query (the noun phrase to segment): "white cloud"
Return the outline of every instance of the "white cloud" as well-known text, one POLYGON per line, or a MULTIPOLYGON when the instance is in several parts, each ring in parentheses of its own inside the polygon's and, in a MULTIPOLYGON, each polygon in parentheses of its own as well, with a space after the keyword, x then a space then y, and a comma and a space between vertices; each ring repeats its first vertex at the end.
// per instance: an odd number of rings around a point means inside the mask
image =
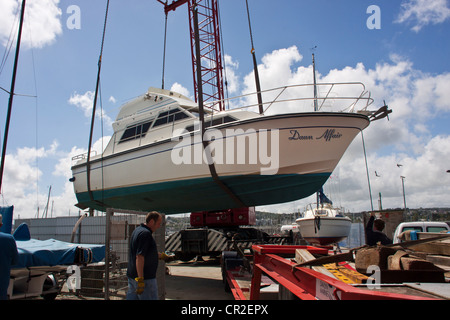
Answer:
MULTIPOLYGON (((271 53, 264 55, 262 59, 262 64, 258 66, 258 70, 261 84, 261 89, 264 90, 272 88, 280 87, 280 84, 285 85, 301 83, 305 83, 307 81, 294 82, 301 80, 295 75, 303 75, 302 71, 298 71, 292 70, 292 66, 296 63, 300 62, 304 57, 299 52, 296 46, 291 46, 293 47, 276 50, 271 53)), ((242 91, 245 93, 255 92, 256 90, 254 74, 253 71, 244 78, 244 84, 246 88, 242 91)), ((307 79, 312 83, 312 71, 307 79)))
POLYGON ((55 156, 57 153, 58 144, 55 140, 47 150, 43 147, 38 149, 26 147, 19 148, 14 152, 7 154, 5 161, 5 166, 2 185, 2 193, 3 199, 7 204, 15 206, 15 215, 19 214, 31 216, 37 212, 37 198, 38 182, 44 174, 42 170, 37 167, 39 161, 43 159, 55 156))
POLYGON ((227 89, 229 94, 235 94, 238 92, 239 86, 239 79, 236 73, 239 67, 239 63, 235 61, 234 61, 232 57, 228 55, 225 55, 225 72, 224 76, 226 76, 227 85, 226 89, 227 89))
MULTIPOLYGON (((59 145, 56 140, 47 148, 42 147, 38 149, 26 147, 20 148, 8 154, 5 161, 5 166, 4 177, 2 185, 2 194, 4 205, 14 205, 14 218, 29 218, 35 217, 39 208, 39 217, 42 216, 48 197, 48 193, 50 185, 52 186, 51 197, 51 206, 47 215, 53 214, 53 216, 66 216, 78 212, 78 209, 74 206, 77 202, 73 188, 73 184, 69 180, 72 176, 71 169, 73 157, 88 152, 85 148, 74 147, 69 151, 59 150, 59 145), (52 207, 53 213, 50 212, 52 207)), ((99 154, 105 146, 111 137, 103 137, 93 143, 93 149, 99 154)))
MULTIPOLYGON (((84 115, 88 118, 92 117, 93 104, 95 96, 95 93, 92 91, 88 91, 84 94, 79 94, 75 92, 70 98, 68 102, 83 111, 84 115)), ((99 104, 97 104, 96 109, 96 118, 101 119, 103 116, 103 121, 105 121, 105 126, 111 127, 113 121, 104 111, 104 109, 102 113, 102 111, 99 104)))
POLYGON ((412 31, 418 32, 425 26, 429 24, 435 24, 442 23, 446 20, 450 18, 450 9, 448 6, 448 0, 411 0, 401 3, 401 12, 397 18, 396 22, 401 23, 405 23, 405 22, 413 24, 412 31))
MULTIPOLYGON (((24 25, 22 37, 22 43, 25 47, 29 47, 41 48, 54 42, 58 36, 62 34, 62 29, 61 18, 62 12, 58 5, 60 0, 27 0, 25 11, 24 25)), ((23 1, 11 0, 2 0, 0 3, 0 41, 5 47, 11 34, 13 39, 17 37, 18 24, 20 13, 20 5, 23 1)), ((15 40, 9 40, 12 41, 15 46, 15 40)))
MULTIPOLYGON (((405 176, 405 190, 407 206, 412 208, 440 206, 450 206, 450 201, 447 196, 450 191, 450 175, 446 173, 450 151, 450 135, 439 135, 426 142, 420 154, 416 156, 399 153, 384 156, 375 154, 370 155, 368 159, 371 184, 373 196, 376 201, 378 193, 382 192, 383 208, 389 208, 403 207, 401 176, 405 176), (374 175, 375 170, 380 177, 374 175), (397 164, 403 165, 399 168, 397 164)), ((369 197, 364 163, 361 159, 351 159, 346 155, 340 165, 340 171, 345 184, 345 193, 346 203, 355 205, 359 202, 360 206, 365 206, 369 210, 369 197), (358 193, 358 185, 362 191, 358 193)), ((375 201, 374 206, 376 210, 378 207, 375 201)))
MULTIPOLYGON (((172 85, 172 86, 170 90, 183 95, 187 97, 190 97, 190 94, 188 89, 184 87, 180 84, 176 82, 172 85)), ((192 97, 191 98, 192 100, 192 97)))
POLYGON ((92 112, 93 105, 93 101, 96 94, 92 91, 87 91, 86 93, 81 95, 82 94, 75 93, 70 97, 69 102, 70 104, 75 106, 82 110, 84 114, 86 117, 90 117, 92 112))

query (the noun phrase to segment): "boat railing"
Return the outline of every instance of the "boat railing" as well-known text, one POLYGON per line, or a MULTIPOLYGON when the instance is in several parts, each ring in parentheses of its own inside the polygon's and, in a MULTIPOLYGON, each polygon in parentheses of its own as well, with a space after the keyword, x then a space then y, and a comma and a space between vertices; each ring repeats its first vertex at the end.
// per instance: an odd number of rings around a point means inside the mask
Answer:
POLYGON ((327 205, 314 203, 309 203, 305 208, 305 212, 308 211, 312 212, 314 216, 322 217, 327 216, 328 216, 331 210, 337 210, 338 214, 339 212, 340 211, 336 208, 332 208, 327 205))
MULTIPOLYGON (((276 104, 303 101, 310 101, 317 105, 317 111, 321 111, 326 106, 333 106, 338 101, 342 102, 336 111, 343 112, 348 112, 365 111, 374 101, 369 91, 367 91, 364 84, 360 82, 341 82, 339 83, 326 83, 290 85, 264 90, 260 92, 263 97, 263 111, 265 113, 276 104), (315 86, 317 90, 323 88, 323 92, 316 95, 312 92, 315 86), (361 107, 358 110, 357 105, 361 107)), ((250 93, 222 100, 227 107, 234 110, 255 108, 259 106, 256 98, 259 91, 250 93), (242 106, 232 106, 238 104, 245 104, 242 106)), ((204 105, 211 107, 218 103, 215 101, 204 105)))
MULTIPOLYGON (((73 157, 72 158, 72 162, 82 160, 84 160, 88 158, 88 152, 85 152, 85 153, 77 155, 73 157)), ((97 151, 95 150, 91 150, 91 157, 97 155, 97 151)))

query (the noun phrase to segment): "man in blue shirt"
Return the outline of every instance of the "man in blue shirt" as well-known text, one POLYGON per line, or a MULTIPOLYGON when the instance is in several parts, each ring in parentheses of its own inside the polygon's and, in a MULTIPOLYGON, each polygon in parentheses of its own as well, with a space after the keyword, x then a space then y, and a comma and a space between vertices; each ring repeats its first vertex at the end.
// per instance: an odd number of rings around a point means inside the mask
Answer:
POLYGON ((147 214, 146 219, 146 223, 139 226, 132 233, 130 242, 127 274, 128 280, 128 285, 127 300, 158 300, 158 293, 156 277, 159 256, 153 234, 160 226, 162 221, 162 216, 157 212, 154 211, 147 214))
MULTIPOLYGON (((11 266, 18 263, 18 253, 16 243, 14 237, 11 235, 6 233, 0 232, 0 300, 8 300, 7 291, 9 286, 11 266)), ((2 215, 0 215, 0 228, 2 225, 2 215)))
POLYGON ((381 245, 387 245, 392 244, 392 240, 390 239, 382 232, 385 226, 385 224, 383 220, 379 219, 375 219, 375 216, 373 212, 372 212, 369 220, 366 226, 367 245, 372 246, 376 245, 377 243, 381 243, 381 245))

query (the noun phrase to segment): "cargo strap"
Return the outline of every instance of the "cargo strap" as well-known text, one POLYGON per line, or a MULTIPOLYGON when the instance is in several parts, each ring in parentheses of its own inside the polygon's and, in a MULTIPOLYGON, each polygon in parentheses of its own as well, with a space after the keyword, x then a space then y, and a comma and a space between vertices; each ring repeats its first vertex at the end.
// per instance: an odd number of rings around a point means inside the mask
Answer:
MULTIPOLYGON (((201 124, 201 129, 200 131, 204 150, 206 150, 209 143, 204 140, 205 126, 204 117, 203 90, 202 81, 199 80, 202 78, 201 69, 202 68, 198 67, 197 70, 197 79, 199 79, 197 84, 198 88, 198 96, 199 116, 201 124)), ((231 197, 238 207, 246 207, 244 203, 241 200, 224 182, 220 180, 213 162, 208 160, 209 170, 214 181, 223 191, 231 197)), ((197 66, 202 66, 201 65, 200 42, 198 23, 198 13, 197 8, 194 8, 193 17, 194 23, 195 45, 196 58, 197 62, 197 66)))

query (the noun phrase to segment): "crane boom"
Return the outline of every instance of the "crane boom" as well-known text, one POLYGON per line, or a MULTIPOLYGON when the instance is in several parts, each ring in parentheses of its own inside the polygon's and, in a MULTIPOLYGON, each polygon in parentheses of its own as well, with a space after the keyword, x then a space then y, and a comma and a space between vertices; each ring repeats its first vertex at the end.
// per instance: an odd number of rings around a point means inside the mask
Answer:
POLYGON ((219 22, 218 0, 180 0, 174 1, 170 4, 160 0, 156 0, 164 5, 166 16, 170 11, 174 11, 182 5, 188 3, 191 49, 191 54, 193 77, 195 96, 196 102, 198 102, 198 85, 200 81, 203 87, 203 101, 211 107, 224 111, 224 90, 223 69, 219 22), (195 52, 195 37, 193 11, 197 7, 199 17, 198 22, 200 53, 200 59, 197 59, 195 52), (201 79, 197 79, 197 68, 201 69, 201 79), (201 61, 201 65, 197 67, 197 61, 201 61))

